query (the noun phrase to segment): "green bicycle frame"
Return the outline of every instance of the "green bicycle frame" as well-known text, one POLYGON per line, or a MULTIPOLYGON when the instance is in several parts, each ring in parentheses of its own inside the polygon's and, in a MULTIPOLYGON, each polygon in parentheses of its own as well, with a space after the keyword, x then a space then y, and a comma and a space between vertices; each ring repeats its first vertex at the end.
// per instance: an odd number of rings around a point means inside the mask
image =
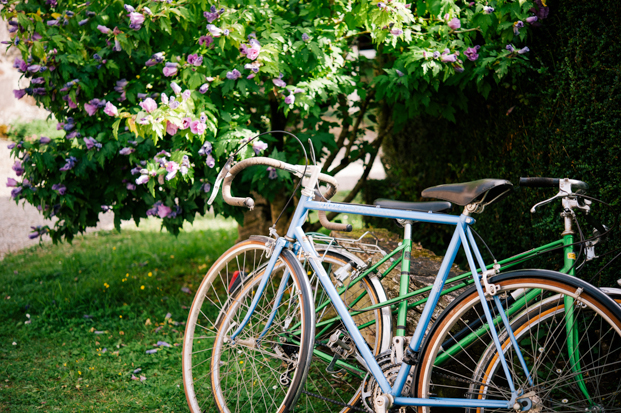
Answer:
MULTIPOLYGON (((396 336, 405 336, 405 330, 408 310, 426 303, 427 297, 408 304, 407 300, 413 297, 421 295, 431 290, 431 286, 426 287, 409 292, 409 285, 412 245, 410 225, 406 225, 403 242, 399 246, 370 267, 366 269, 347 285, 337 290, 342 294, 365 277, 375 272, 381 280, 401 263, 401 271, 399 289, 399 296, 380 303, 351 312, 352 316, 390 306, 393 314, 397 316, 396 336), (392 258, 392 264, 384 271, 380 273, 377 269, 392 258), (400 251, 402 256, 393 259, 400 251)), ((500 271, 508 269, 536 257, 541 254, 563 246, 564 265, 560 272, 570 275, 574 275, 575 254, 573 246, 573 234, 564 234, 563 238, 503 260, 499 261, 500 271)), ((574 298, 565 296, 564 303, 568 323, 566 328, 568 349, 571 364, 576 375, 575 379, 580 389, 590 402, 591 399, 585 386, 583 376, 580 372, 580 357, 577 340, 578 332, 573 320, 574 312, 574 298)), ((437 357, 435 364, 441 364, 452 356, 454 356, 482 335, 489 329, 489 325, 484 325, 464 337, 437 357)), ((442 290, 442 296, 472 284, 471 271, 447 280, 446 285, 458 283, 442 290)), ((531 291, 509 307, 506 314, 510 317, 515 314, 527 304, 540 291, 531 291)), ((340 319, 340 315, 317 323, 318 337, 340 319)), ((336 366, 347 369, 354 374, 365 375, 360 369, 344 360, 338 360, 336 366)), ((328 363, 334 357, 315 348, 314 354, 328 363)), ((318 312, 331 302, 327 299, 316 308, 318 312)), ((357 327, 362 329, 374 324, 376 320, 372 320, 357 327)), ((355 304, 367 294, 365 290, 354 300, 355 304)), ((494 325, 501 323, 501 318, 499 314, 494 320, 494 325)), ((492 269, 494 264, 490 264, 485 269, 492 269)))

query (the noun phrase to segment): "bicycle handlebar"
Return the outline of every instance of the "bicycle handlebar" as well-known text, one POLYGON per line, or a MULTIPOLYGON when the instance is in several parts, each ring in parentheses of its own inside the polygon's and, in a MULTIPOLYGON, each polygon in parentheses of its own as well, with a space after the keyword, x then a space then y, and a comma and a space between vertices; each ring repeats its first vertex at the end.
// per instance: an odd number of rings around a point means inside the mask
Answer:
POLYGON ((519 177, 519 185, 525 187, 545 188, 546 187, 559 187, 559 178, 531 177, 519 177))
MULTIPOLYGON (((223 168, 222 173, 227 174, 224 179, 222 191, 224 201, 228 204, 234 206, 244 206, 252 209, 255 204, 253 198, 249 197, 244 198, 231 196, 231 185, 237 174, 248 167, 256 165, 264 165, 288 171, 300 177, 304 176, 304 166, 290 164, 270 158, 262 157, 256 157, 244 160, 229 169, 223 168)), ((338 187, 338 183, 336 179, 328 175, 320 173, 318 177, 319 180, 328 184, 328 191, 322 195, 316 191, 316 195, 327 200, 336 194, 338 187)), ((352 226, 346 224, 332 223, 328 220, 324 211, 319 211, 319 218, 322 225, 328 229, 339 231, 352 231, 352 226)), ((305 174, 310 177, 310 171, 305 174)), ((214 187, 214 191, 218 190, 214 187)))
MULTIPOLYGON (((533 177, 519 177, 519 185, 523 187, 544 188, 559 188, 561 179, 559 178, 533 177)), ((577 180, 570 179, 569 182, 573 188, 578 189, 589 189, 589 185, 584 182, 577 180)))

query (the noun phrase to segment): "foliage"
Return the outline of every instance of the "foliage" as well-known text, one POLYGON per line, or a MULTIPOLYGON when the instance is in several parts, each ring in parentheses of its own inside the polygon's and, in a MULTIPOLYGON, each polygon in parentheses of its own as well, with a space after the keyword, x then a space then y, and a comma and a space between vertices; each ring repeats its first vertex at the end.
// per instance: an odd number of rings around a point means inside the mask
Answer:
MULTIPOLYGON (((212 182, 225 158, 244 141, 257 132, 269 129, 288 129, 311 141, 330 167, 341 147, 346 146, 346 161, 328 171, 335 174, 349 163, 377 152, 382 139, 372 144, 363 139, 365 129, 376 121, 375 109, 379 106, 411 114, 422 112, 453 119, 457 109, 465 107, 464 87, 471 84, 484 95, 511 70, 521 72, 530 66, 524 41, 537 14, 544 9, 541 2, 499 0, 488 2, 457 3, 452 0, 431 0, 408 4, 401 1, 275 1, 221 2, 216 5, 180 0, 125 5, 120 1, 9 1, 1 11, 15 37, 9 46, 18 48, 23 56, 14 65, 32 82, 29 88, 14 91, 17 98, 29 93, 53 114, 67 134, 64 139, 17 143, 12 154, 18 158, 15 168, 25 180, 16 184, 13 195, 41 208, 45 216, 58 216, 56 227, 40 229, 35 235, 49 230, 54 241, 71 237, 97 222, 100 210, 113 209, 117 226, 123 220, 159 216, 168 229, 176 233, 184 221, 192 222, 196 214, 204 213, 212 182), (378 57, 368 59, 358 52, 363 36, 371 37, 378 57), (442 84, 456 89, 455 95, 436 95, 442 84), (336 126, 342 129, 337 139, 333 133, 336 126)), ((264 139, 270 147, 256 141, 241 154, 242 158, 261 153, 295 163, 301 162, 301 153, 295 142, 281 137, 264 139)), ((243 190, 255 189, 269 198, 292 185, 291 177, 280 173, 268 180, 268 172, 256 170, 242 178, 243 190)), ((407 118, 398 116, 378 121, 381 137, 407 118)), ((223 204, 221 198, 216 201, 217 213, 241 214, 223 204)))
POLYGON ((0 372, 3 378, 0 390, 0 411, 108 411, 111 407, 116 411, 179 412, 187 409, 180 372, 181 348, 185 322, 194 293, 183 293, 182 287, 195 291, 201 280, 201 275, 235 240, 230 230, 187 231, 176 237, 170 234, 128 231, 122 233, 100 232, 77 238, 72 246, 47 244, 4 257, 0 274, 0 315, 3 321, 0 331, 0 372), (166 342, 173 347, 154 346, 159 341, 166 342), (157 349, 156 354, 145 354, 151 349, 157 349), (132 380, 132 376, 138 379, 143 376, 146 381, 132 380))
MULTIPOLYGON (((621 169, 619 161, 621 136, 621 65, 617 57, 621 51, 621 10, 608 8, 608 2, 549 1, 550 19, 535 31, 531 43, 532 55, 541 65, 541 70, 512 78, 507 78, 491 91, 487 100, 480 98, 474 89, 467 90, 469 101, 468 112, 457 115, 455 124, 425 116, 411 118, 406 128, 385 145, 388 180, 384 183, 373 184, 364 199, 371 202, 373 197, 385 196, 416 201, 424 188, 444 183, 459 182, 491 177, 511 180, 517 186, 519 176, 567 177, 586 181, 590 186, 589 195, 610 203, 618 210, 621 169)), ((518 252, 557 239, 562 231, 559 202, 543 208, 536 215, 528 212, 531 206, 556 194, 554 189, 517 188, 510 197, 489 207, 477 218, 477 226, 498 258, 510 256, 518 252)), ((445 228, 419 226, 417 236, 424 245, 439 252, 444 251, 450 237, 445 228)), ((618 259, 596 281, 604 285, 614 285, 621 267, 618 259)), ((588 280, 618 252, 588 264, 580 276, 588 280)), ((612 238, 596 247, 596 254, 601 255, 621 247, 621 236, 613 233, 612 238)), ((593 203, 594 214, 610 227, 616 218, 606 207, 593 203)), ((561 256, 554 252, 547 262, 537 263, 552 269, 560 268, 561 256)), ((591 228, 580 215, 584 236, 591 236, 591 228)), ((452 95, 454 88, 439 89, 441 94, 452 95)))

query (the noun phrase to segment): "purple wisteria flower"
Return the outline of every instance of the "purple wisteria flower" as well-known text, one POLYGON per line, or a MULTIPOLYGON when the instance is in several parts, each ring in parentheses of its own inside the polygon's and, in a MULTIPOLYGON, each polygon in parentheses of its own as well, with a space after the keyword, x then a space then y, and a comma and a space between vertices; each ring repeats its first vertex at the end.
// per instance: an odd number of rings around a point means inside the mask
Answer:
POLYGON ((85 143, 88 151, 94 148, 97 148, 98 152, 102 147, 102 144, 100 143, 95 139, 91 137, 82 138, 85 143))
POLYGON ((89 20, 88 18, 86 19, 80 20, 78 23, 79 26, 82 26, 86 24, 86 22, 87 24, 89 20))
POLYGON ((147 98, 139 104, 142 109, 148 113, 150 113, 156 110, 158 106, 156 102, 151 98, 147 98))
POLYGON ((202 185, 201 189, 206 193, 210 192, 211 190, 211 184, 209 183, 204 183, 206 184, 202 185))
POLYGON ((141 175, 140 177, 135 180, 137 181, 135 181, 137 185, 142 185, 148 182, 150 178, 149 175, 141 175))
POLYGON ((276 168, 270 166, 270 167, 267 168, 268 174, 268 178, 272 180, 277 179, 278 175, 277 174, 276 168))
POLYGON ((199 56, 198 54, 193 54, 189 55, 187 60, 189 64, 196 66, 201 66, 203 61, 203 56, 199 56))
POLYGON ((201 36, 199 39, 199 45, 206 47, 209 47, 210 45, 213 41, 213 37, 209 35, 205 36, 201 36))
POLYGON ((185 117, 184 119, 183 117, 181 129, 184 130, 188 129, 190 127, 192 120, 190 117, 185 117))
POLYGON ((127 183, 126 186, 127 190, 134 191, 136 189, 136 185, 135 185, 131 183, 127 183))
POLYGON ((74 138, 82 136, 81 135, 81 133, 77 131, 74 131, 65 136, 67 140, 70 140, 74 138))
POLYGON ((22 72, 23 72, 27 71, 28 65, 27 63, 19 58, 16 57, 14 61, 13 67, 17 69, 22 72))
POLYGON ((177 95, 181 94, 182 90, 180 86, 175 82, 171 82, 171 84, 170 85, 174 93, 177 95))
POLYGON ((22 187, 18 187, 11 190, 11 197, 14 199, 16 199, 21 192, 23 188, 22 187))
POLYGON ((45 145, 50 143, 51 141, 52 140, 48 137, 42 136, 41 137, 39 141, 41 145, 45 145))
POLYGON ((14 97, 19 100, 19 99, 24 98, 22 97, 26 95, 26 89, 16 89, 18 90, 13 90, 14 97))
POLYGON ((282 80, 283 75, 281 72, 279 76, 277 79, 272 79, 273 84, 279 87, 286 87, 287 84, 282 80))
POLYGON ((519 35, 519 29, 524 27, 524 23, 522 21, 518 21, 513 24, 513 31, 515 36, 519 35))
POLYGON ((43 84, 45 83, 45 79, 42 77, 39 77, 31 79, 30 83, 33 84, 43 84))
POLYGON ((232 71, 227 72, 226 77, 227 79, 234 80, 241 78, 241 74, 237 69, 233 69, 232 71))
POLYGON ((457 61, 457 56, 454 54, 443 54, 441 57, 441 61, 445 63, 452 63, 457 61))
POLYGON ((252 148, 257 156, 260 152, 268 148, 268 144, 263 142, 259 140, 255 140, 252 144, 252 148))
POLYGON ((58 170, 61 171, 68 171, 74 168, 74 167, 77 162, 77 158, 72 156, 71 156, 65 160, 65 165, 58 170))
POLYGON ((107 102, 105 107, 104 109, 104 113, 110 116, 114 117, 118 115, 118 110, 112 103, 108 102, 107 102))
POLYGON ((55 184, 52 186, 52 190, 56 191, 61 195, 65 195, 67 190, 66 186, 61 184, 55 184))
POLYGON ((216 162, 215 161, 214 157, 210 154, 209 154, 206 159, 206 164, 209 168, 213 168, 214 167, 216 162))
POLYGON ((213 37, 219 37, 223 34, 223 30, 219 28, 212 24, 207 24, 206 28, 210 33, 213 37))
POLYGON ((9 177, 7 180, 6 186, 9 187, 17 187, 18 183, 18 181, 13 178, 9 177))
POLYGON ((167 62, 164 67, 163 72, 164 76, 169 77, 173 76, 177 74, 178 68, 177 69, 178 64, 177 63, 167 62))
POLYGON ((493 13, 495 9, 492 7, 487 6, 483 6, 483 11, 485 14, 489 14, 493 13))
POLYGON ((139 30, 144 22, 145 18, 143 14, 135 12, 130 12, 129 16, 130 20, 130 28, 131 28, 135 30, 139 30))
POLYGON ((527 18, 526 19, 525 21, 530 24, 532 24, 536 22, 537 22, 538 18, 537 16, 531 16, 527 18))
POLYGON ((200 149, 199 148, 198 154, 202 156, 206 156, 211 154, 213 148, 212 144, 208 141, 206 141, 200 149))
POLYGON ((392 35, 399 36, 403 34, 403 31, 404 30, 396 28, 398 29, 391 29, 390 32, 392 35))
POLYGON ((90 103, 85 103, 84 106, 85 110, 89 116, 94 116, 96 113, 98 109, 98 106, 90 103))
POLYGON ((203 123, 197 120, 198 121, 192 121, 190 124, 190 129, 192 133, 199 135, 201 135, 205 133, 206 127, 205 123, 203 123))
POLYGON ((400 77, 403 77, 404 75, 405 74, 398 69, 395 70, 396 74, 400 77))
POLYGON ((456 30, 460 28, 461 27, 461 23, 459 19, 455 17, 448 22, 448 26, 453 30, 456 30))
POLYGON ((41 65, 40 65, 34 64, 36 65, 31 65, 27 67, 27 71, 32 73, 37 72, 39 72, 41 69, 41 65))
POLYGON ((102 25, 98 25, 97 28, 102 34, 107 34, 112 30, 107 27, 102 25))
POLYGON ((31 229, 34 231, 28 235, 29 239, 33 239, 41 237, 47 232, 47 229, 41 226, 31 226, 31 229))
POLYGON ((377 5, 379 9, 384 10, 386 7, 386 3, 382 2, 379 2, 377 5))
POLYGON ((517 50, 518 54, 523 54, 528 52, 531 50, 527 47, 524 47, 524 48, 517 50))
POLYGON ((179 169, 179 164, 173 161, 169 161, 168 163, 167 161, 165 168, 167 172, 168 172, 166 176, 166 180, 170 180, 174 178, 176 174, 179 169))
POLYGON ((507 50, 512 53, 515 52, 515 47, 514 49, 513 45, 509 44, 505 46, 506 50, 507 50))
POLYGON ((124 4, 124 7, 127 12, 134 12, 135 10, 133 6, 126 4, 124 4))
POLYGON ((21 161, 18 160, 17 159, 12 167, 13 171, 15 172, 17 176, 21 176, 25 171, 25 170, 22 165, 21 161))
POLYGON ((291 94, 285 97, 285 104, 290 105, 291 105, 295 102, 295 98, 294 94, 291 94))
POLYGON ((123 147, 119 152, 120 155, 128 155, 134 152, 135 150, 134 148, 128 147, 123 147))
POLYGON ((191 91, 186 89, 182 94, 182 100, 185 101, 191 97, 191 91))
POLYGON ((198 88, 199 93, 204 94, 208 91, 209 85, 210 84, 206 83, 202 85, 198 88))
POLYGON ((169 101, 168 96, 164 93, 163 92, 160 96, 161 100, 161 104, 164 105, 168 105, 169 101))
POLYGON ((477 60, 479 56, 478 52, 481 46, 477 45, 476 46, 467 48, 464 54, 470 61, 475 61, 477 60))
POLYGON ((167 121, 166 131, 169 135, 174 136, 177 132, 179 127, 169 121, 167 121))
POLYGON ((309 35, 305 33, 303 33, 302 36, 302 40, 305 42, 309 41, 310 39, 309 35))

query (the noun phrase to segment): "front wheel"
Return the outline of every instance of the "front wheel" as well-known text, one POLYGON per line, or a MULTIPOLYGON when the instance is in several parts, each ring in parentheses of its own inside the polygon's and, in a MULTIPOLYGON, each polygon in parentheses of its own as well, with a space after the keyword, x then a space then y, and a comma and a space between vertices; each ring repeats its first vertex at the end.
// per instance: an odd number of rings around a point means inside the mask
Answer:
MULTIPOLYGON (((523 369, 517 353, 500 321, 497 325, 497 331, 515 388, 531 402, 530 411, 595 412, 621 412, 621 323, 621 308, 598 289, 576 278, 553 272, 536 270, 509 273, 495 277, 490 281, 501 286, 498 296, 509 319, 527 368, 527 373, 523 369)), ((509 383, 500 362, 500 358, 484 319, 481 303, 477 292, 473 287, 452 304, 432 329, 424 347, 415 387, 419 397, 467 398, 485 400, 510 400, 509 383)), ((441 411, 446 412, 515 411, 512 409, 493 409, 439 408, 420 407, 419 412, 441 411)), ((489 308, 495 310, 495 303, 488 297, 489 308)), ((493 314, 494 320, 499 320, 497 309, 493 314)))
POLYGON ((296 258, 287 249, 281 253, 267 285, 247 325, 233 341, 231 336, 247 314, 265 271, 265 251, 263 243, 251 240, 238 244, 223 254, 210 269, 197 291, 187 322, 183 348, 183 377, 186 396, 190 409, 193 413, 218 411, 223 412, 287 412, 294 406, 300 394, 311 360, 315 321, 312 296, 308 280, 296 258), (293 324, 299 326, 292 331, 293 324))

